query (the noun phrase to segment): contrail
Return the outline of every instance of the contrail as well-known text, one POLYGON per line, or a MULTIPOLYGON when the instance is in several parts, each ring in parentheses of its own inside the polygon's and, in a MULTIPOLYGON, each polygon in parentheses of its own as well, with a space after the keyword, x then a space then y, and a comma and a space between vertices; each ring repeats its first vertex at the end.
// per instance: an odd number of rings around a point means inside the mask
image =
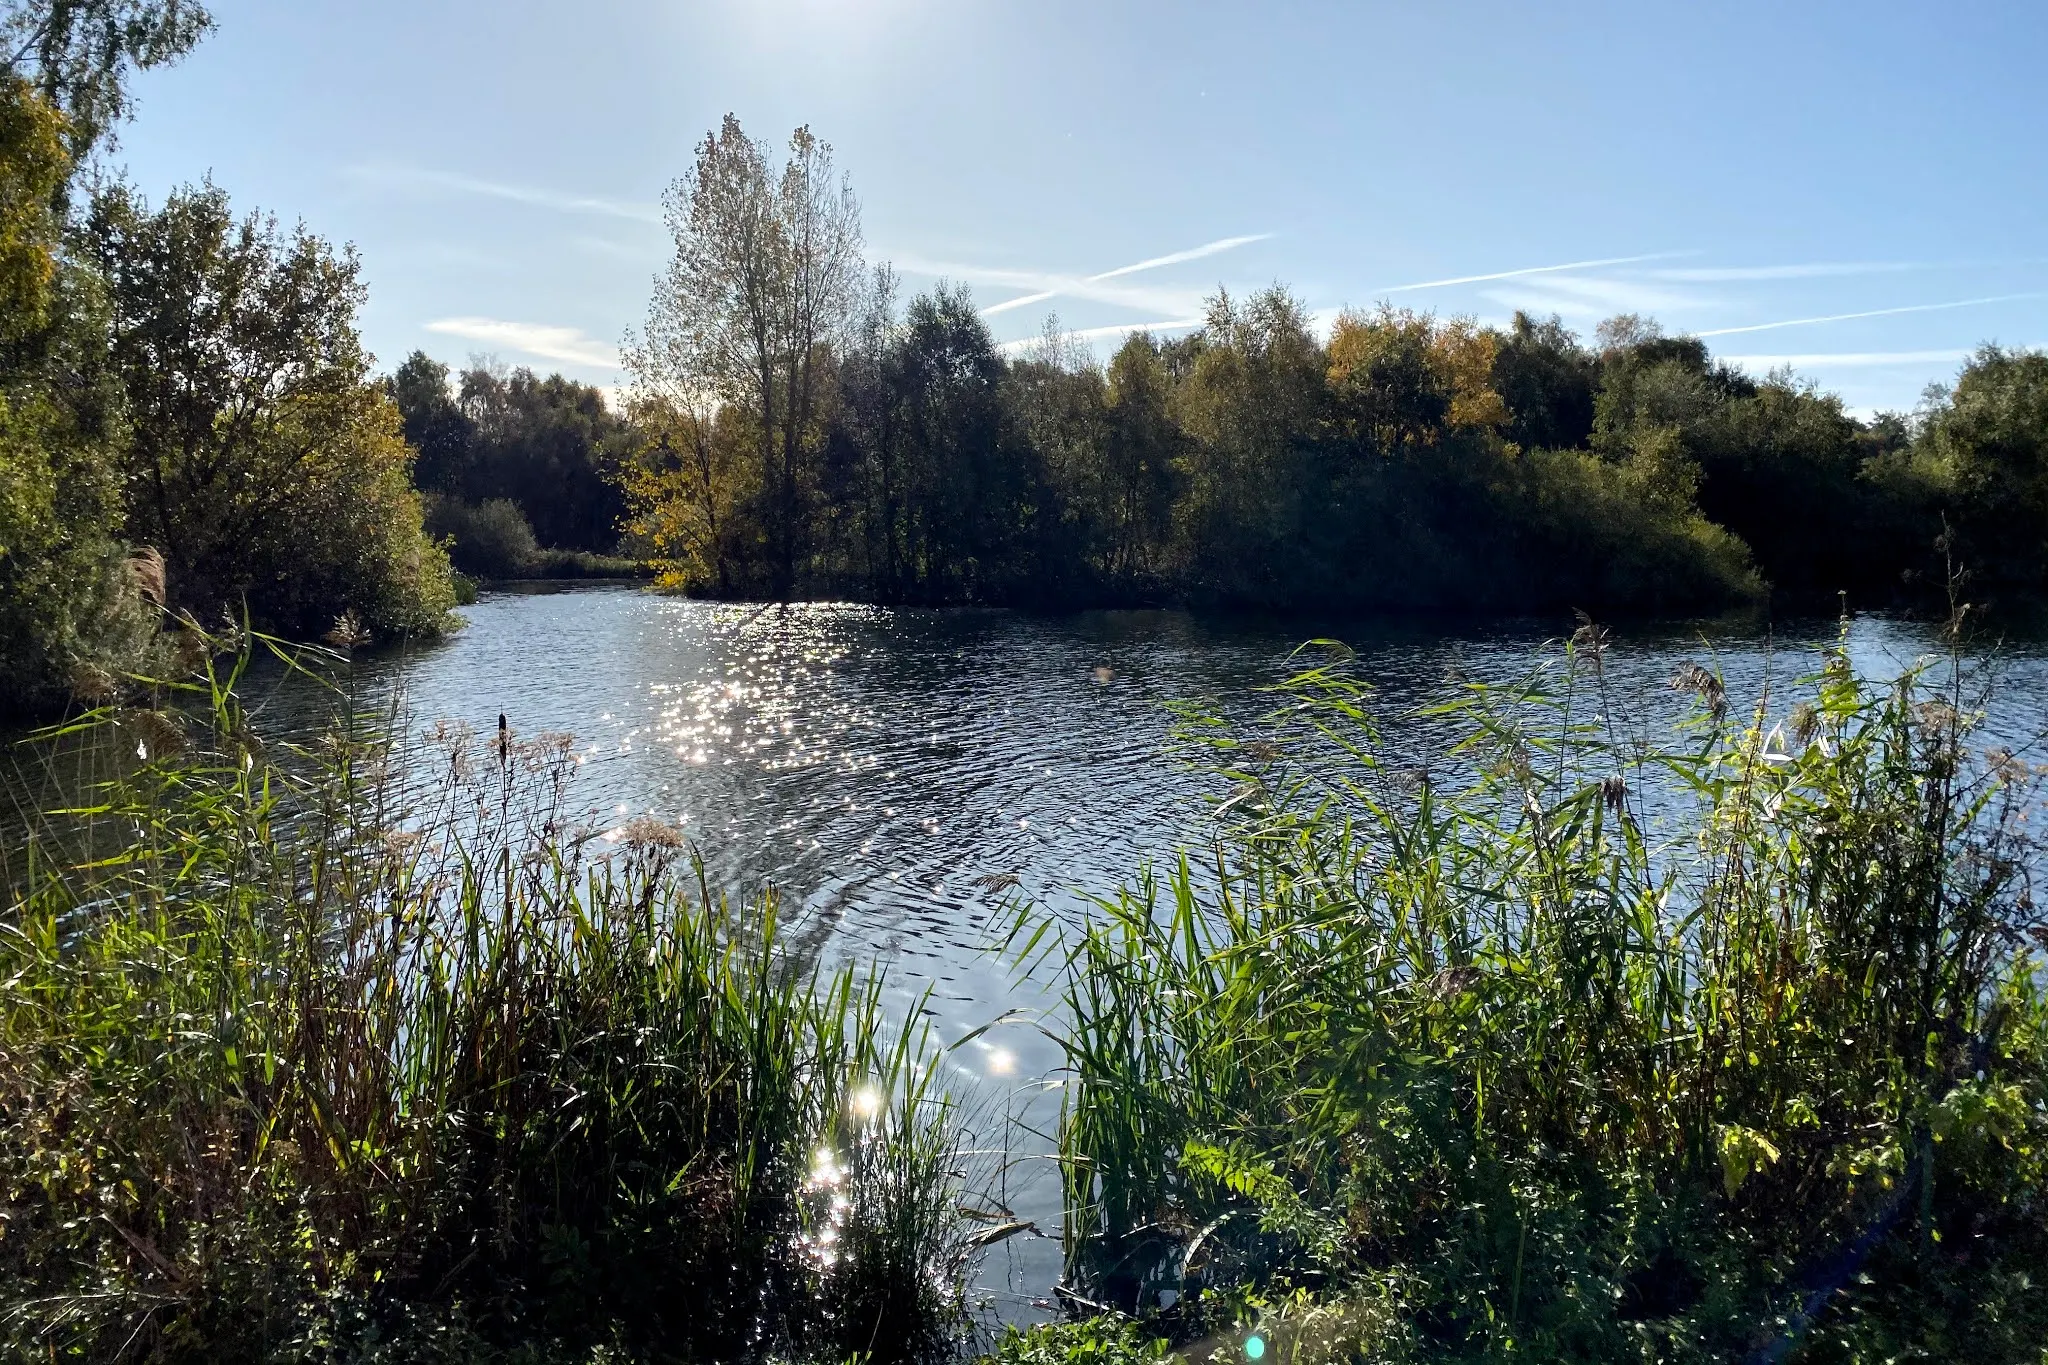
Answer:
POLYGON ((557 192, 533 187, 495 182, 463 175, 409 167, 379 166, 352 166, 348 173, 360 179, 383 183, 425 185, 459 193, 498 199, 570 213, 594 214, 657 224, 663 220, 659 206, 557 192))
POLYGON ((1218 254, 1246 245, 1271 238, 1271 232, 1219 239, 1203 245, 1157 257, 1087 277, 1089 281, 1099 281, 1137 272, 1195 260, 1218 254))
POLYGON ((1950 363, 1968 359, 1971 352, 1959 349, 1915 351, 1762 355, 1720 355, 1719 361, 1757 369, 1796 368, 1853 368, 1950 363))
POLYGON ((1701 331, 1692 334, 1701 338, 1758 332, 1782 328, 1875 317, 1945 310, 2013 301, 2041 298, 2048 295, 2048 291, 2026 292, 1940 303, 1904 306, 1831 315, 1801 318, 1758 324, 1701 331))
POLYGON ((1618 258, 1608 258, 1519 269, 1386 287, 1372 292, 1376 294, 1398 293, 1541 274, 1637 263, 1697 254, 1693 252, 1661 252, 1618 258))
MULTIPOLYGON (((1087 328, 1061 333, 1062 337, 1083 340, 1120 337, 1132 332, 1152 332, 1193 330, 1205 326, 1206 318, 1189 318, 1180 320, 1155 322, 1139 322, 1087 328)), ((1016 352, 1026 350, 1040 341, 1039 337, 1029 337, 998 344, 997 349, 1009 352, 1016 352)))
POLYGON ((1096 283, 1139 272, 1200 259, 1223 253, 1238 247, 1270 238, 1274 234, 1263 233, 1225 238, 1092 275, 1069 280, 1058 277, 1046 277, 1054 287, 989 306, 981 310, 984 317, 1046 301, 1075 291, 1074 286, 1096 283))

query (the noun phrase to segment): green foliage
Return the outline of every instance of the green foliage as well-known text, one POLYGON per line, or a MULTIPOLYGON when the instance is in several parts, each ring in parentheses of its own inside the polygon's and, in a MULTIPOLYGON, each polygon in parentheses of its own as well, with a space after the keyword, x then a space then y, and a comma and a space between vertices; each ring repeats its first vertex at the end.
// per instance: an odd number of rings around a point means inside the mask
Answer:
POLYGON ((119 186, 96 195, 83 228, 84 246, 106 283, 111 316, 111 357, 125 392, 129 431, 125 452, 128 536, 163 552, 172 604, 209 621, 247 608, 260 623, 306 638, 352 609, 381 635, 435 633, 453 597, 445 555, 425 536, 397 412, 380 387, 370 382, 354 319, 363 297, 356 260, 301 228, 288 235, 269 217, 235 218, 224 193, 210 186, 176 193, 155 212, 119 186))
POLYGON ((864 513, 847 547, 856 574, 889 600, 924 602, 1007 600, 1034 566, 1031 539, 1039 480, 1032 452, 1007 428, 1004 401, 1005 364, 965 289, 941 288, 912 302, 899 328, 874 338, 880 349, 849 377, 870 387, 848 397, 864 418, 860 428, 843 427, 831 476, 850 503, 864 513))
POLYGON ((1507 333, 1501 337, 1492 368, 1491 383, 1511 414, 1502 435, 1525 449, 1577 449, 1585 447, 1592 436, 1600 369, 1597 358, 1585 350, 1556 316, 1541 322, 1518 310, 1507 333))
MULTIPOLYGON (((1105 370, 1053 321, 1043 341, 1006 358, 961 289, 942 285, 897 316, 889 268, 856 287, 857 212, 849 193, 805 178, 814 139, 800 129, 785 184, 772 187, 766 151, 729 120, 705 141, 671 208, 678 256, 657 290, 646 339, 628 351, 646 432, 618 471, 635 540, 669 586, 724 595, 848 594, 888 602, 1145 603, 1317 610, 1700 612, 1760 603, 1927 607, 1952 582, 1941 549, 2009 601, 2033 600, 2048 584, 2032 513, 2031 449, 2046 428, 2036 405, 1991 394, 2034 381, 2023 357, 1987 350, 1938 412, 1858 421, 1835 399, 1780 373, 1759 382, 1645 317, 1610 318, 1590 349, 1557 320, 1518 315, 1505 331, 1391 308, 1344 314, 1321 340, 1303 303, 1277 286, 1240 300, 1219 292, 1196 333, 1164 344, 1134 331, 1105 370), (818 289, 784 299, 811 271, 818 289)), ((415 440, 432 449, 450 415, 443 384, 421 371, 415 440)))
POLYGON ((1723 1360, 1791 1347, 1797 1360, 2036 1359, 2047 1323, 2035 1285, 2048 1243, 2048 1010, 2038 953, 2048 929, 2025 889, 2036 775, 2003 751, 1972 752, 1968 688, 1953 669, 1867 687, 1835 651, 1793 692, 1737 711, 1713 674, 1693 667, 1673 681, 1701 705, 1668 737, 1639 729, 1605 682, 1605 639, 1589 625, 1572 651, 1513 686, 1469 686, 1419 720, 1448 741, 1421 761, 1386 756, 1365 690, 1333 662, 1281 687, 1276 711, 1249 728, 1191 708, 1185 732, 1234 785, 1215 858, 1112 897, 1069 948, 1065 1046, 1074 1077, 1061 1125, 1070 1281, 1081 1296, 1128 1311, 1156 1310, 1157 1297, 1306 1292, 1325 1305, 1378 1305, 1372 1359, 1723 1360))
POLYGON ((385 748, 343 712, 317 750, 263 746, 233 690, 245 662, 208 663, 219 643, 189 636, 201 683, 164 694, 162 709, 100 711, 46 738, 45 766, 77 755, 82 796, 6 851, 0 970, 0 1337, 10 1358, 201 1360, 563 1359, 936 1358, 954 1338, 965 1249, 953 1209, 959 1157, 926 1034, 885 1016, 880 978, 810 968, 788 954, 773 897, 730 908, 691 876, 680 834, 650 819, 574 835, 561 805, 575 766, 566 737, 433 733, 447 785, 402 803, 376 782, 385 748))
POLYGON ((8 0, 0 9, 0 41, 11 58, 8 76, 27 79, 44 102, 64 115, 71 160, 81 163, 95 146, 112 141, 117 125, 131 113, 127 84, 131 73, 174 63, 188 53, 213 26, 208 11, 192 0, 8 0))
POLYGON ((2048 420, 2048 354, 1987 346, 1978 352, 1956 383, 1927 417, 1924 437, 1913 457, 1936 487, 1952 521, 1951 553, 1994 597, 2037 599, 2048 574, 2048 420))
POLYGON ((1159 1365, 1169 1357, 1169 1344, 1129 1319, 1105 1315, 1072 1322, 1045 1324, 1025 1329, 1007 1327, 988 1358, 1000 1365, 1159 1365))
POLYGON ((126 570, 119 535, 122 512, 113 399, 101 359, 100 301, 94 278, 58 259, 58 222, 50 201, 70 168, 62 147, 63 120, 21 81, 0 83, 0 716, 42 710, 59 703, 81 673, 101 677, 139 662, 151 631, 145 604, 126 570))
POLYGON ((448 497, 430 496, 426 505, 425 526, 430 535, 448 540, 450 560, 463 573, 485 578, 518 578, 526 576, 538 565, 541 551, 532 529, 517 504, 508 499, 493 499, 476 506, 448 497))

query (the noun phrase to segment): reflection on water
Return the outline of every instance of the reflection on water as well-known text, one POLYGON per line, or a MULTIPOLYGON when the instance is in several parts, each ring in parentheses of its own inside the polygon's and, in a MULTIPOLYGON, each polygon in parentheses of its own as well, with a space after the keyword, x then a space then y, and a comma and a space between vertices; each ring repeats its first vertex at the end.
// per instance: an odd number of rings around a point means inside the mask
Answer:
MULTIPOLYGON (((810 938, 824 953, 885 965, 905 1007, 920 999, 948 1042, 1017 1007, 1027 1018, 989 1031, 950 1056, 963 1087, 984 1100, 984 1138, 996 1144, 1007 1112, 1048 1133, 1057 1106, 1046 1087, 1059 1055, 1028 1019, 1045 997, 990 953, 995 918, 1013 893, 1068 915, 1133 876, 1144 860, 1202 840, 1205 781, 1167 757, 1167 700, 1212 697, 1246 710, 1256 687, 1287 675, 1291 650, 1308 634, 1338 634, 1354 647, 1387 715, 1439 694, 1450 675, 1502 679, 1522 672, 1546 637, 1570 625, 1382 624, 1341 628, 1205 620, 1168 612, 1105 612, 1050 618, 995 611, 900 611, 853 605, 728 606, 655 597, 629 587, 591 587, 485 595, 455 638, 405 658, 371 660, 361 675, 373 696, 402 685, 415 730, 439 719, 493 732, 502 712, 517 733, 569 732, 581 765, 577 799, 600 825, 653 814, 685 830, 718 886, 739 890, 771 883, 807 909, 810 938)), ((1665 685, 1679 664, 1695 659, 1723 669, 1738 700, 1763 680, 1806 672, 1837 626, 1825 621, 1773 637, 1756 629, 1619 631, 1606 659, 1610 691, 1654 712, 1679 705, 1665 685)), ((1056 1241, 1011 1238, 984 1277, 1017 1310, 1044 1293, 1059 1269, 1056 1241)), ((1854 623, 1851 656, 1867 675, 1887 675, 1939 646, 1924 627, 1871 617, 1854 623)), ((2036 646, 2013 652, 1997 719, 2007 741, 2032 730, 2048 699, 2048 667, 2036 646)), ((1048 1162, 1013 1169, 1005 1192, 1013 1211, 1056 1234, 1059 1191, 1048 1162)), ((307 698, 287 691, 272 701, 272 724, 306 719, 307 698)))

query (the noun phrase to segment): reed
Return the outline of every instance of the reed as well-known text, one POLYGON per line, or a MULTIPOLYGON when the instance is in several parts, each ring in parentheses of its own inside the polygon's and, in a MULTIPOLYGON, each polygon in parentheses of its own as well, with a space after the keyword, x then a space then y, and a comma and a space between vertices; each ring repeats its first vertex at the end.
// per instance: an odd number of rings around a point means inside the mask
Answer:
POLYGON ((2037 771, 2011 751, 1974 749, 1969 670, 1947 664, 1869 686, 1834 648, 1810 678, 1737 707, 1704 667, 1673 680, 1693 701, 1681 719, 1630 720, 1605 681, 1608 641, 1592 627, 1514 686, 1467 685, 1411 723, 1441 741, 1396 759, 1340 650, 1279 688, 1271 714, 1248 726, 1190 708, 1182 732, 1231 785, 1215 850, 1108 898, 1065 947, 1065 1047, 1073 1075, 1058 1137, 1067 1188, 1068 1301, 1142 1315, 1159 1338, 1203 1340, 1312 1308, 1324 1316, 1302 1358, 1613 1360, 2035 1360, 2048 1333, 2048 1015, 2041 966, 2048 931, 2029 892, 2037 771))
POLYGON ((38 739, 34 754, 89 756, 83 795, 15 841, 0 924, 0 1354, 32 1360, 549 1360, 932 1359, 957 1340, 966 1249, 951 1212, 958 1175, 952 1111, 935 1083, 931 1038, 885 1009, 881 976, 823 969, 792 954, 773 895, 733 906, 707 888, 675 831, 650 820, 603 832, 578 828, 563 814, 574 761, 565 739, 438 733, 439 782, 402 790, 389 742, 344 705, 319 745, 265 744, 242 709, 240 654, 203 649, 196 683, 159 687, 152 708, 104 709, 38 739))

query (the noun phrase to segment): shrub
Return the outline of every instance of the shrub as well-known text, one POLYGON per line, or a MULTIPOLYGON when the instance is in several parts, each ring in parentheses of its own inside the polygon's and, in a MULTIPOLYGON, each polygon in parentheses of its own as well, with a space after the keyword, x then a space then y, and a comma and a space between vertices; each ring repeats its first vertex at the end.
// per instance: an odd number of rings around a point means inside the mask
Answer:
POLYGON ((123 186, 100 190, 79 230, 80 252, 104 281, 110 316, 107 346, 125 399, 127 438, 122 445, 127 536, 164 554, 172 605, 210 622, 248 612, 259 625, 311 639, 349 610, 380 635, 427 635, 443 629, 453 596, 445 554, 425 536, 398 412, 382 386, 371 381, 355 321, 365 295, 356 258, 301 228, 288 232, 262 214, 236 218, 224 193, 211 185, 176 192, 156 211, 123 186))
POLYGON ((527 576, 539 563, 542 553, 532 530, 519 506, 507 499, 491 499, 479 505, 466 503, 452 497, 438 496, 429 498, 425 525, 430 534, 448 543, 450 559, 462 572, 482 578, 517 578, 527 576))

